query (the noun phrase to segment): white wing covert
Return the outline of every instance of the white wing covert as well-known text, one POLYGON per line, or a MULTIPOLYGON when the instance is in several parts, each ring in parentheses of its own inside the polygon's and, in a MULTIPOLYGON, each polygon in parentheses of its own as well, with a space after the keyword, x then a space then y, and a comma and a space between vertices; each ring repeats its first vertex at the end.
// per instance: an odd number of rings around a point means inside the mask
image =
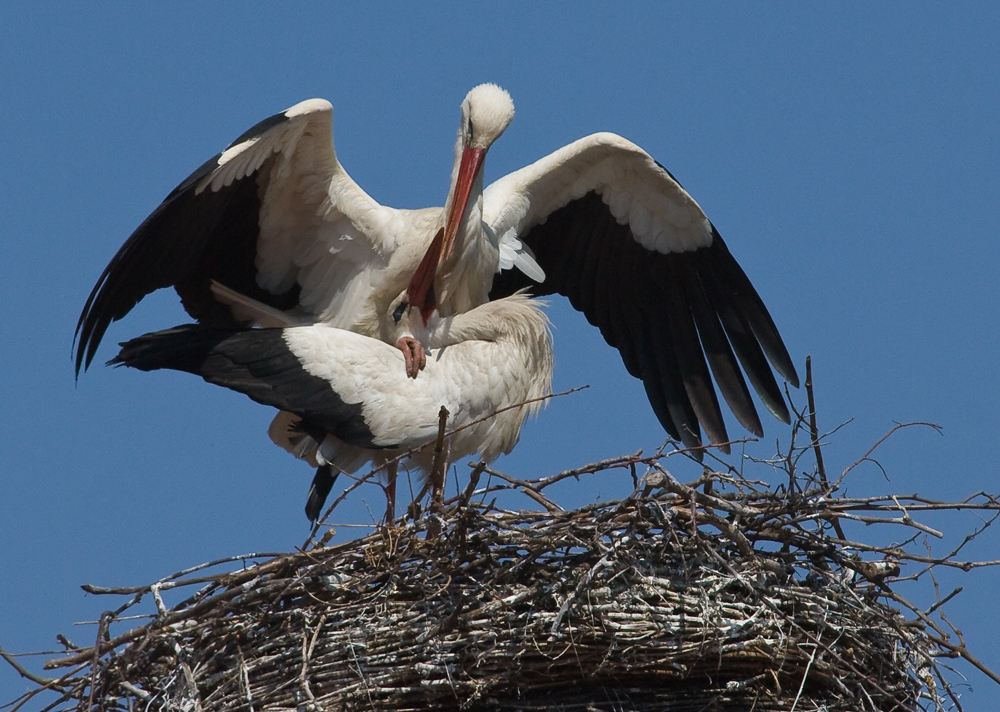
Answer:
POLYGON ((513 230, 513 236, 521 237, 557 210, 589 193, 596 193, 606 205, 619 224, 628 224, 635 240, 647 249, 665 254, 693 250, 710 245, 712 241, 711 225, 701 208, 669 173, 637 145, 615 134, 605 132, 587 136, 557 150, 534 163, 497 180, 484 190, 484 220, 498 235, 513 230))

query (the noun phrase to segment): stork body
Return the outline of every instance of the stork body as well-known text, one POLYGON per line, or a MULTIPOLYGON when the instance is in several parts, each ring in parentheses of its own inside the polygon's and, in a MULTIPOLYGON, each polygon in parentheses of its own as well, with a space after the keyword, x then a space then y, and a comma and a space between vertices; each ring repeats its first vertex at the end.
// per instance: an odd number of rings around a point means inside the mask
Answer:
POLYGON ((743 373, 770 412, 787 423, 789 415, 771 368, 797 386, 795 369, 765 305, 699 205, 663 167, 638 146, 612 133, 599 133, 580 139, 482 189, 484 155, 510 122, 514 108, 507 93, 491 84, 473 88, 463 103, 451 187, 444 207, 404 212, 379 205, 354 183, 338 162, 332 145, 332 111, 328 101, 309 100, 257 125, 183 182, 129 239, 109 265, 90 296, 78 323, 77 370, 90 362, 108 325, 128 312, 141 297, 160 287, 175 286, 187 311, 202 323, 229 327, 261 321, 261 309, 244 309, 241 299, 265 305, 275 324, 328 324, 398 344, 412 354, 406 369, 412 377, 419 355, 412 333, 399 331, 392 302, 404 291, 423 316, 458 314, 531 285, 534 294, 563 293, 620 353, 628 371, 642 381, 654 411, 666 431, 692 448, 702 444, 701 429, 724 450, 728 435, 712 379, 741 424, 757 436, 764 432, 743 373), (498 267, 511 269, 494 280, 498 267))
MULTIPOLYGON (((287 414, 287 420, 276 420, 270 431, 275 442, 320 469, 317 479, 334 476, 337 471, 353 472, 372 459, 383 462, 408 453, 414 467, 429 473, 435 442, 441 405, 449 410, 447 446, 453 459, 475 453, 487 462, 513 449, 525 417, 542 407, 540 399, 551 392, 552 358, 547 319, 537 303, 522 295, 514 295, 450 317, 433 317, 426 343, 431 345, 425 370, 416 380, 406 377, 401 351, 377 339, 322 324, 282 328, 217 328, 191 324, 127 341, 113 362, 144 370, 170 369, 194 373, 209 382, 233 389, 287 414)), ((310 496, 309 517, 315 520, 327 492, 310 496)))

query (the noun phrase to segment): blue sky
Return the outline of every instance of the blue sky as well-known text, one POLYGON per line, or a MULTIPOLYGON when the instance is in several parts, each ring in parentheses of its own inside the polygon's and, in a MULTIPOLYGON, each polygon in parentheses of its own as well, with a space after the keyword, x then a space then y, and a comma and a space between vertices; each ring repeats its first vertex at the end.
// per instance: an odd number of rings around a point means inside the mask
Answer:
MULTIPOLYGON (((185 374, 146 374, 96 366, 74 383, 70 351, 76 318, 97 276, 127 236, 180 180, 256 121, 314 95, 332 100, 337 153, 351 175, 378 201, 403 208, 442 204, 447 190, 460 101, 474 84, 491 80, 511 91, 518 113, 486 161, 489 181, 587 133, 608 129, 635 141, 671 170, 707 212, 769 306, 801 374, 807 353, 813 357, 821 429, 851 422, 830 438, 827 467, 839 473, 897 421, 933 421, 945 430, 904 430, 877 451, 889 480, 874 466, 861 467, 847 480, 850 494, 913 493, 949 500, 1000 489, 991 455, 1000 423, 998 410, 997 221, 1000 216, 1000 13, 992 3, 772 4, 616 4, 495 4, 489 11, 464 5, 203 4, 5 5, 0 10, 0 300, 0 477, 0 644, 10 651, 53 650, 58 632, 83 645, 93 643, 94 626, 74 626, 117 604, 82 593, 80 583, 136 586, 213 558, 255 551, 288 551, 308 535, 302 508, 312 472, 266 440, 269 410, 185 374)), ((642 391, 598 333, 561 301, 549 310, 555 326, 556 389, 591 384, 590 390, 557 400, 525 428, 519 448, 496 466, 520 477, 545 475, 594 460, 658 446, 664 437, 642 391)), ((983 662, 1000 669, 1000 619, 995 600, 1000 571, 941 577, 942 590, 965 586, 949 614, 983 662)), ((162 292, 112 327, 95 364, 114 356, 116 341, 187 321, 173 293, 162 292)), ((562 490, 561 503, 573 506, 627 492, 627 475, 611 473, 562 490)), ((338 521, 366 524, 384 507, 380 491, 367 488, 337 512, 338 521)), ((965 710, 990 710, 999 690, 981 674, 966 667, 965 710)), ((768 418, 763 439, 748 451, 767 457, 788 428, 768 418)), ((0 664, 0 702, 13 698, 25 684, 0 664)), ((976 541, 968 555, 996 559, 1000 530, 976 541)), ((942 520, 956 532, 941 550, 975 526, 975 517, 942 520)), ((695 476, 689 464, 669 462, 678 476, 695 476)))

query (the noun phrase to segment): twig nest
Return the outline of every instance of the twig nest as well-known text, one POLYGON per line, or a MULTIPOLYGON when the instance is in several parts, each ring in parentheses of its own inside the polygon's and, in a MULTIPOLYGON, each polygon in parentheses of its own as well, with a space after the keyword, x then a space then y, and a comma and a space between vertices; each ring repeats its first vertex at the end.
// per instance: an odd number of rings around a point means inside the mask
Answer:
POLYGON ((724 513, 669 492, 564 513, 512 512, 459 504, 444 510, 441 536, 427 541, 420 524, 381 530, 363 540, 279 557, 238 572, 220 575, 205 589, 99 653, 92 681, 97 709, 190 710, 528 710, 855 710, 915 708, 922 687, 916 672, 928 664, 929 652, 921 628, 905 624, 900 612, 879 602, 876 585, 845 565, 839 548, 821 543, 821 532, 805 546, 801 528, 767 516, 759 528, 741 521, 738 537, 724 513))

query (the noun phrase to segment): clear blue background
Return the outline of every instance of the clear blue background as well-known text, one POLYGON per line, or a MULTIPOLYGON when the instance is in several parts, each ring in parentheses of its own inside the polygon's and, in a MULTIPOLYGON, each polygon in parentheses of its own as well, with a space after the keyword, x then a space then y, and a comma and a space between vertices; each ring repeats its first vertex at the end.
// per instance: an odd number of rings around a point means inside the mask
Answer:
MULTIPOLYGON (((305 540, 304 499, 312 472, 267 441, 268 410, 185 374, 145 374, 101 367, 119 340, 186 321, 173 293, 160 292, 111 329, 95 366, 74 385, 70 350, 77 315, 100 272, 131 231, 183 177, 255 122, 307 97, 331 99, 338 155, 356 180, 378 201, 403 208, 442 204, 447 190, 460 101, 473 85, 492 80, 512 92, 518 116, 487 158, 488 181, 587 133, 610 129, 634 140, 670 169, 704 207, 767 302, 801 372, 806 354, 813 355, 821 428, 852 422, 830 438, 827 467, 839 473, 897 421, 924 420, 942 424, 944 436, 916 428, 900 433, 877 452, 890 480, 874 466, 860 467, 847 482, 851 494, 896 492, 957 500, 979 490, 999 491, 994 456, 998 417, 997 221, 1000 216, 1000 11, 993 3, 636 4, 589 3, 497 4, 488 11, 468 4, 189 4, 163 5, 4 4, 0 11, 0 585, 0 644, 12 651, 55 650, 57 632, 89 646, 96 628, 73 626, 119 604, 82 593, 79 584, 138 585, 212 558, 254 551, 288 551, 305 540)), ((590 383, 591 389, 553 402, 497 467, 522 477, 544 475, 601 458, 657 447, 663 436, 639 385, 626 374, 618 356, 565 302, 554 303, 557 390, 590 383)), ((966 587, 948 610, 977 656, 1000 669, 997 570, 941 576, 942 591, 966 587)), ((628 475, 611 472, 562 489, 561 502, 572 506, 629 491, 628 475)), ((380 491, 368 487, 337 512, 338 521, 369 523, 384 505, 380 491)), ((966 710, 994 710, 998 688, 967 665, 966 710)), ((748 451, 766 457, 788 429, 768 418, 765 438, 748 451)), ((975 517, 928 519, 953 531, 942 552, 976 524, 975 517)), ((969 556, 997 558, 1000 531, 989 531, 970 548, 969 556)), ((11 699, 27 685, 0 663, 0 701, 11 699)), ((903 592, 930 602, 930 583, 903 592)), ((696 476, 689 464, 670 461, 679 476, 696 476)), ((884 541, 890 534, 863 529, 856 534, 884 541)))

